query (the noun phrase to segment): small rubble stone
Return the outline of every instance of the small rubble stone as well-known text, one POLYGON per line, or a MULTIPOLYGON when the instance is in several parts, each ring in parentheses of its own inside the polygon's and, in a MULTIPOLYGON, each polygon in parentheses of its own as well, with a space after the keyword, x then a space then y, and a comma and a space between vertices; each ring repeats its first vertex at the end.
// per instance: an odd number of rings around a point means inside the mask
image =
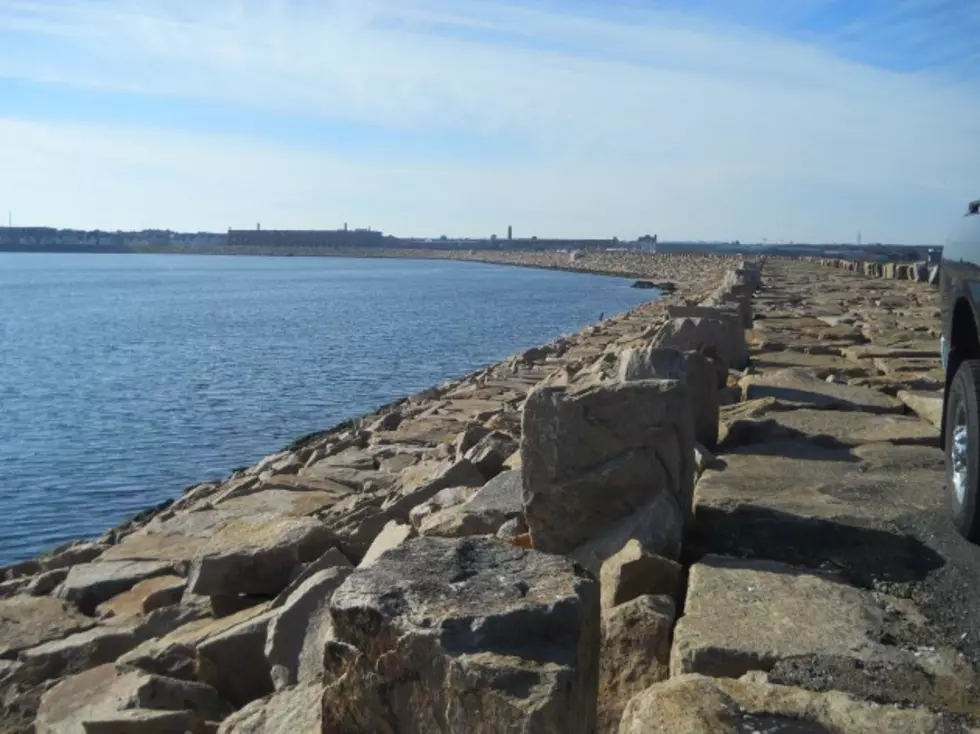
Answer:
POLYGON ((638 541, 630 540, 620 551, 608 559, 602 564, 600 576, 602 605, 603 609, 609 609, 643 595, 665 595, 676 600, 678 596, 683 568, 679 563, 646 551, 638 541))

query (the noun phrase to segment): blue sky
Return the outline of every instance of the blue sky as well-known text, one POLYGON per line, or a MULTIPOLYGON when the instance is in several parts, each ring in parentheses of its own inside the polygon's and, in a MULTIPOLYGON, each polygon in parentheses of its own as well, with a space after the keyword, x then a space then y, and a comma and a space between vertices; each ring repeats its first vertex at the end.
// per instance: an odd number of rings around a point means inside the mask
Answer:
POLYGON ((821 241, 853 241, 938 242, 980 187, 980 2, 972 0, 238 0, 0 0, 0 210, 13 210, 15 223, 114 229, 152 227, 221 231, 231 226, 301 227, 370 226, 398 234, 484 236, 513 225, 516 235, 633 237, 652 231, 666 238, 821 241))

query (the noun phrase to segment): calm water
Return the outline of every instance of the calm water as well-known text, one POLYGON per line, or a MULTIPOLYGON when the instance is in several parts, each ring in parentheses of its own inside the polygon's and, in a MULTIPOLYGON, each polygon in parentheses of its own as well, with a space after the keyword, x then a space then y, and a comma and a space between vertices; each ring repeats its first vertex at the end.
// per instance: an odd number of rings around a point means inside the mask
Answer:
POLYGON ((28 557, 65 540, 96 535, 134 513, 177 494, 185 485, 221 476, 277 450, 300 435, 323 428, 589 324, 601 315, 624 311, 652 297, 622 279, 451 262, 131 255, 0 255, 0 563, 28 557))

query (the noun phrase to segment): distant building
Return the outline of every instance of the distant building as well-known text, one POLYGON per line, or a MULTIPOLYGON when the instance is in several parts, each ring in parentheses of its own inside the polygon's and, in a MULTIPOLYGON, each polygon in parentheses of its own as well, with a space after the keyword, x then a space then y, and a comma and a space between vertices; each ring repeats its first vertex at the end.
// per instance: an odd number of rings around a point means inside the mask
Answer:
POLYGON ((329 249, 384 247, 385 239, 382 232, 367 229, 343 230, 270 230, 229 230, 227 237, 228 247, 290 248, 329 249))

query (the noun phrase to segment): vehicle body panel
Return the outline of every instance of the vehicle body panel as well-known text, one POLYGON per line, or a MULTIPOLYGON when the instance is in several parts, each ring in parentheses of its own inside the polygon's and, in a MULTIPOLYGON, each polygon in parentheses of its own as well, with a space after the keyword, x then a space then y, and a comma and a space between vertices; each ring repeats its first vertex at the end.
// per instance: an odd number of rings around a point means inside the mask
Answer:
MULTIPOLYGON (((968 303, 973 322, 972 326, 974 335, 980 322, 980 248, 980 212, 962 216, 956 223, 943 248, 939 281, 942 321, 941 356, 946 376, 946 388, 957 365, 948 363, 951 351, 957 349, 952 332, 954 314, 957 304, 963 302, 968 303)), ((971 354, 966 356, 980 359, 980 354, 971 354)), ((944 422, 945 426, 945 403, 944 399, 944 422)))

